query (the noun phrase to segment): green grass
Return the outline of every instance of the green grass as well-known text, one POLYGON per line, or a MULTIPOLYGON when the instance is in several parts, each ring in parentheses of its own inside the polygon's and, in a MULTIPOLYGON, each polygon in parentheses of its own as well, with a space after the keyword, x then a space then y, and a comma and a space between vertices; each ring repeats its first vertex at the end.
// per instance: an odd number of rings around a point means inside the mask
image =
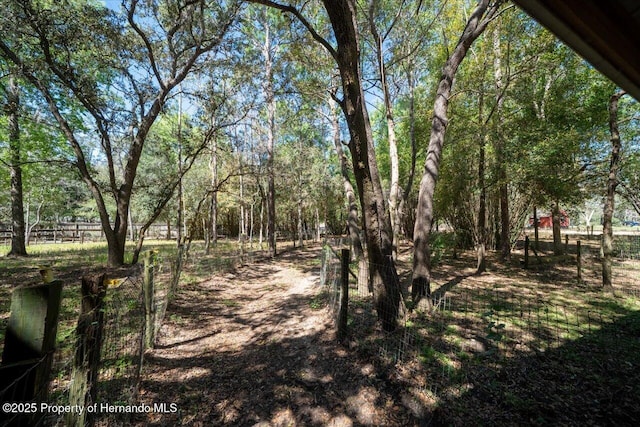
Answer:
POLYGON ((316 295, 312 297, 309 301, 309 305, 311 309, 315 310, 319 310, 327 306, 329 300, 329 296, 328 292, 327 292, 323 290, 323 291, 316 295))
POLYGON ((224 299, 219 302, 226 307, 231 308, 238 307, 241 305, 240 302, 234 300, 228 299, 224 299))
MULTIPOLYGON (((42 283, 38 267, 45 264, 52 269, 54 278, 63 280, 63 290, 57 338, 59 344, 73 336, 79 313, 80 301, 80 280, 83 275, 99 273, 107 268, 108 255, 106 241, 81 243, 34 244, 27 247, 28 257, 19 258, 0 256, 0 323, 0 343, 4 343, 4 334, 10 312, 11 292, 14 286, 42 283)), ((221 241, 211 248, 210 254, 204 254, 204 243, 195 241, 191 244, 189 261, 183 268, 179 287, 187 283, 197 283, 206 279, 216 272, 227 271, 233 267, 238 253, 238 244, 232 241, 221 241)), ((171 276, 172 266, 176 258, 176 245, 174 241, 146 240, 142 251, 154 250, 156 260, 157 286, 166 286, 171 276)), ((133 242, 126 245, 125 263, 131 263, 134 247, 133 242)), ((0 254, 8 254, 9 246, 0 246, 0 254)))

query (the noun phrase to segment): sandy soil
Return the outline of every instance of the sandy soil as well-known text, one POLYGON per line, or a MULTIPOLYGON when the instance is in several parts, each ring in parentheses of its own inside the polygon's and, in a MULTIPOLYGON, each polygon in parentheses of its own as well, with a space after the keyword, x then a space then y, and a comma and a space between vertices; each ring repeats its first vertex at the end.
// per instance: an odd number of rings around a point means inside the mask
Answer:
POLYGON ((147 356, 140 392, 142 403, 176 403, 178 411, 174 413, 153 413, 138 417, 137 425, 159 426, 170 425, 211 426, 233 425, 284 426, 306 425, 330 426, 380 425, 399 426, 414 425, 415 421, 404 407, 394 399, 401 394, 379 374, 371 363, 358 359, 354 353, 336 343, 333 322, 326 308, 318 303, 320 293, 318 247, 298 249, 280 255, 277 259, 244 266, 204 282, 184 286, 169 308, 155 348, 147 356))

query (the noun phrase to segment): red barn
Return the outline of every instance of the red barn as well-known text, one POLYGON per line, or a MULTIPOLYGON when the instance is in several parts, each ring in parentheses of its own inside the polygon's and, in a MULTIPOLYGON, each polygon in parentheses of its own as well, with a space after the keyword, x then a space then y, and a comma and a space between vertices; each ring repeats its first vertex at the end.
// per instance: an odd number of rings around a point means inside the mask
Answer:
MULTIPOLYGON (((553 224, 552 216, 551 214, 545 215, 538 217, 538 222, 539 228, 552 228, 553 224)), ((570 225, 570 220, 565 210, 560 210, 560 226, 563 228, 568 228, 570 225)), ((534 222, 533 217, 530 217, 529 222, 529 226, 533 228, 534 222)))

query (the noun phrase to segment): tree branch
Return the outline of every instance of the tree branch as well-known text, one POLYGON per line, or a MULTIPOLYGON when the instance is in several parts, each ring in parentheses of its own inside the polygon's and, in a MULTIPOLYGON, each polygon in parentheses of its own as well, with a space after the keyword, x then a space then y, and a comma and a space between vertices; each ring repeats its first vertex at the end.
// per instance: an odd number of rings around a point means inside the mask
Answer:
POLYGON ((131 7, 127 10, 127 19, 131 26, 134 30, 139 36, 142 40, 144 44, 147 51, 147 55, 154 74, 159 84, 163 90, 167 90, 166 89, 164 82, 157 67, 152 45, 146 34, 142 30, 135 21, 134 18, 135 10, 137 6, 138 0, 131 0, 131 7))
POLYGON ((259 4, 280 10, 284 12, 289 13, 296 17, 310 33, 314 39, 318 42, 331 54, 334 59, 337 59, 337 51, 329 42, 318 33, 313 26, 301 13, 298 9, 290 5, 284 5, 268 0, 248 0, 249 2, 259 4))

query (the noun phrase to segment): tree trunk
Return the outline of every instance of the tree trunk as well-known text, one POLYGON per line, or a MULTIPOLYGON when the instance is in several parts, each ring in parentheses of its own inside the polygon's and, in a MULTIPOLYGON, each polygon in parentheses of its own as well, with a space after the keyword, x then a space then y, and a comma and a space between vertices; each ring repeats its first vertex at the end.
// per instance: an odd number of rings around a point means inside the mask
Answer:
POLYGON ((559 202, 555 201, 552 206, 552 219, 553 241, 553 249, 554 255, 562 255, 563 253, 562 245, 561 228, 561 214, 559 204, 559 202))
POLYGON ((249 240, 250 248, 253 248, 253 241, 254 221, 254 206, 255 204, 253 200, 251 203, 250 209, 249 230, 249 240))
POLYGON ((615 194, 618 183, 617 177, 619 166, 620 154, 622 146, 618 126, 618 101, 625 93, 623 90, 611 96, 609 104, 609 125, 611 137, 612 150, 607 185, 607 190, 603 212, 602 256, 602 270, 603 288, 609 291, 613 290, 612 273, 613 235, 612 221, 614 210, 615 194))
MULTIPOLYGON (((109 229, 110 230, 105 230, 105 236, 107 241, 108 249, 108 266, 120 266, 124 264, 124 259, 126 240, 126 223, 125 226, 125 232, 124 237, 122 234, 109 229)), ((116 223, 121 223, 120 219, 116 219, 116 223)))
POLYGON ((260 214, 260 219, 259 240, 259 246, 261 251, 263 248, 263 241, 264 219, 264 214, 265 200, 263 196, 263 192, 261 188, 261 193, 260 214))
POLYGON ((481 0, 467 22, 464 30, 454 50, 445 63, 437 89, 433 112, 433 116, 430 139, 418 198, 417 215, 414 231, 414 249, 412 291, 413 303, 418 304, 424 299, 428 302, 431 292, 430 286, 431 276, 429 238, 434 216, 434 209, 433 200, 446 129, 448 123, 447 114, 450 95, 457 70, 467 53, 472 43, 484 30, 501 5, 502 1, 495 1, 489 8, 490 0, 481 0))
POLYGON ((509 207, 508 186, 505 167, 504 165, 500 167, 500 177, 501 181, 504 180, 500 186, 500 212, 501 234, 501 252, 500 257, 502 261, 507 262, 510 260, 511 248, 510 232, 511 232, 510 224, 509 207))
MULTIPOLYGON (((145 141, 153 124, 163 109, 166 100, 172 90, 182 82, 196 65, 199 58, 216 47, 235 19, 235 11, 231 12, 214 31, 219 37, 212 38, 208 35, 199 34, 183 49, 177 53, 170 47, 171 39, 168 47, 172 57, 164 61, 168 68, 167 72, 160 73, 149 40, 156 38, 146 33, 137 22, 136 2, 132 2, 127 14, 128 27, 144 41, 149 49, 148 67, 154 69, 151 86, 159 88, 151 94, 139 92, 132 95, 130 99, 145 98, 150 94, 152 102, 148 106, 145 102, 131 106, 133 111, 141 111, 140 117, 132 113, 132 123, 137 123, 137 129, 125 151, 127 155, 123 165, 121 182, 117 182, 112 137, 108 130, 113 127, 106 111, 102 109, 104 103, 93 98, 94 92, 86 92, 85 87, 92 87, 92 77, 70 62, 61 67, 57 56, 51 52, 53 44, 49 37, 49 29, 39 27, 44 21, 39 14, 43 11, 34 9, 29 2, 28 9, 36 12, 26 23, 30 26, 29 30, 39 38, 40 55, 46 64, 46 77, 34 74, 26 64, 30 58, 23 58, 14 50, 0 39, 0 48, 4 57, 19 67, 23 75, 42 95, 50 111, 74 152, 79 173, 95 200, 102 228, 108 244, 108 262, 110 266, 121 266, 124 262, 124 251, 128 226, 127 216, 135 179, 145 141), (106 192, 101 188, 85 155, 84 148, 76 136, 72 123, 65 118, 65 110, 54 94, 61 91, 68 91, 77 102, 85 107, 82 114, 93 119, 106 161, 110 187, 106 192), (111 217, 105 201, 106 193, 114 197, 116 204, 115 218, 111 217), (62 87, 50 84, 54 75, 60 79, 62 87), (77 84, 87 78, 86 84, 77 84), (161 75, 168 76, 164 80, 161 75)), ((195 19, 204 12, 195 5, 175 27, 178 32, 190 29, 188 19, 195 19)))
POLYGON ((486 199, 487 195, 485 183, 485 153, 486 137, 483 132, 481 136, 479 157, 478 178, 478 183, 480 190, 478 215, 477 226, 477 264, 476 273, 480 274, 486 271, 486 199))
POLYGON ((502 110, 504 101, 504 96, 505 85, 502 72, 501 63, 500 29, 496 25, 493 32, 494 70, 494 75, 496 94, 496 106, 494 115, 496 148, 500 199, 501 246, 500 259, 503 261, 508 262, 510 258, 511 248, 511 243, 510 236, 511 232, 509 210, 509 196, 506 166, 508 161, 506 156, 505 143, 501 131, 502 110))
POLYGON ((358 259, 359 267, 358 282, 357 287, 360 295, 367 295, 371 290, 369 284, 367 261, 361 242, 357 202, 354 190, 349 175, 349 170, 348 161, 344 153, 340 136, 339 123, 337 113, 332 101, 330 105, 332 113, 332 121, 334 141, 337 156, 340 162, 342 179, 345 193, 348 205, 347 226, 354 255, 358 259))
POLYGON ((186 231, 183 225, 185 218, 184 206, 183 187, 183 178, 182 169, 183 165, 182 154, 182 134, 181 130, 182 124, 182 93, 180 93, 178 100, 178 121, 177 132, 178 154, 178 174, 179 178, 178 191, 178 200, 177 223, 177 244, 178 248, 182 244, 184 239, 186 236, 186 231))
MULTIPOLYGON (((302 217, 303 213, 302 204, 303 206, 303 201, 301 197, 299 197, 297 203, 297 230, 299 247, 304 247, 304 234, 303 219, 302 217)), ((298 191, 300 192, 300 188, 298 191)))
POLYGON ((218 181, 217 148, 217 138, 215 135, 212 139, 211 157, 209 164, 211 176, 211 184, 212 190, 209 217, 209 240, 205 250, 206 254, 209 254, 210 248, 210 244, 216 245, 218 240, 217 227, 218 203, 217 199, 218 181))
POLYGON ((374 292, 374 301, 378 317, 382 322, 383 328, 388 331, 396 329, 401 299, 399 280, 393 258, 392 230, 378 171, 375 155, 372 132, 362 86, 362 76, 360 68, 360 48, 358 38, 356 4, 354 0, 323 0, 330 19, 338 47, 332 53, 338 65, 341 78, 343 99, 340 104, 346 118, 351 139, 349 146, 364 219, 364 226, 369 265, 370 278, 374 292))
POLYGON ((267 197, 267 236, 269 255, 271 257, 275 257, 277 253, 275 232, 276 218, 275 195, 274 153, 275 141, 275 126, 276 104, 273 86, 273 61, 271 49, 272 49, 269 28, 267 20, 265 18, 265 39, 263 47, 263 58, 265 62, 265 72, 263 86, 266 100, 267 110, 267 178, 268 182, 267 197))
POLYGON ((620 194, 630 203, 638 215, 640 215, 640 191, 637 189, 632 189, 627 186, 622 182, 618 182, 621 188, 620 194))
MULTIPOLYGON (((239 201, 240 205, 239 214, 239 226, 238 241, 241 242, 243 238, 246 234, 245 211, 244 190, 244 174, 239 175, 239 201)), ((240 165, 241 170, 243 165, 240 165)))
MULTIPOLYGON (((36 209, 35 220, 33 223, 29 224, 30 207, 30 203, 27 203, 26 223, 25 225, 26 229, 25 236, 26 244, 29 245, 30 243, 31 235, 34 228, 40 223, 41 217, 41 210, 44 204, 44 200, 41 200, 36 209)), ((37 244, 37 237, 36 242, 37 244)))
POLYGON ((539 250, 539 223, 537 213, 537 207, 535 206, 533 207, 534 235, 534 248, 536 251, 539 250))
POLYGON ((412 63, 407 72, 407 76, 409 91, 409 137, 411 145, 411 164, 406 186, 404 190, 404 196, 401 200, 399 210, 400 223, 402 224, 404 236, 412 239, 415 222, 415 215, 413 211, 415 208, 415 203, 408 202, 411 197, 412 188, 415 176, 417 152, 417 145, 415 127, 415 79, 413 73, 413 65, 412 63), (411 211, 411 215, 407 214, 411 211))
POLYGON ((399 211, 403 197, 401 188, 399 184, 399 165, 397 141, 391 96, 387 79, 386 66, 384 59, 384 50, 383 45, 384 41, 378 32, 374 21, 376 1, 372 1, 370 5, 369 14, 369 19, 370 29, 375 42, 375 46, 379 77, 382 89, 385 108, 385 113, 387 128, 389 149, 390 165, 389 210, 392 231, 393 251, 394 260, 397 260, 397 249, 400 230, 400 216, 399 211))
POLYGON ((8 255, 13 256, 27 256, 25 240, 25 233, 26 229, 25 225, 23 191, 21 161, 21 146, 19 120, 20 90, 13 75, 10 75, 7 90, 7 102, 5 107, 5 111, 8 118, 8 130, 10 154, 11 209, 12 223, 11 249, 8 255))
POLYGON ((478 186, 480 190, 478 212, 476 237, 477 261, 476 274, 480 274, 486 271, 486 216, 486 199, 487 195, 485 183, 486 153, 486 138, 484 113, 484 92, 482 89, 479 95, 478 123, 480 128, 479 143, 478 176, 478 186))

